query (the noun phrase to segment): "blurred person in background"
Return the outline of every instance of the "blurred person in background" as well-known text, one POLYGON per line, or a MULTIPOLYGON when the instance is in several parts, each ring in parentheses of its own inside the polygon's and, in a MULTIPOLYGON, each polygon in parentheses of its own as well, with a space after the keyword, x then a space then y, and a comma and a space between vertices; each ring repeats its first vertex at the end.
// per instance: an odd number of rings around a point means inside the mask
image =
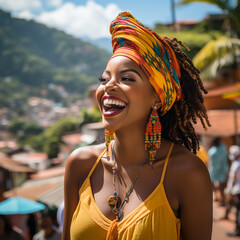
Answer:
POLYGON ((63 224, 64 210, 64 201, 63 201, 58 208, 57 213, 57 220, 59 225, 59 229, 62 233, 63 224))
POLYGON ((24 240, 24 237, 22 235, 20 230, 15 228, 16 227, 12 226, 8 218, 4 215, 0 215, 0 240, 24 240))
POLYGON ((37 233, 34 235, 33 240, 60 240, 61 238, 61 234, 56 225, 56 215, 57 213, 55 209, 52 209, 47 207, 47 208, 40 212, 39 227, 40 225, 41 230, 37 233))
POLYGON ((212 140, 211 146, 208 151, 209 161, 210 159, 209 166, 209 171, 212 183, 215 201, 216 201, 220 202, 220 206, 225 204, 225 199, 224 188, 226 187, 226 183, 228 174, 229 167, 228 160, 228 152, 226 147, 224 143, 222 143, 219 137, 217 137, 212 140))
POLYGON ((236 145, 234 145, 229 148, 229 159, 232 161, 229 173, 228 181, 227 182, 227 186, 225 190, 226 198, 226 205, 225 214, 222 219, 228 219, 228 216, 231 209, 234 205, 236 208, 236 220, 235 231, 228 233, 229 236, 240 236, 240 147, 236 145))
POLYGON ((29 214, 28 217, 27 222, 26 220, 27 227, 28 225, 30 239, 32 239, 35 234, 36 234, 37 230, 37 224, 36 215, 34 212, 33 214, 29 214))

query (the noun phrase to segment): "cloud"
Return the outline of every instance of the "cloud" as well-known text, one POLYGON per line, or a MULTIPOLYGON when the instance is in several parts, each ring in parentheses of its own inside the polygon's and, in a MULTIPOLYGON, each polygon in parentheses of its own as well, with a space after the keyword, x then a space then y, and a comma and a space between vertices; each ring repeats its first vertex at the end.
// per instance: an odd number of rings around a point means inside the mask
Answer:
POLYGON ((16 12, 30 10, 38 10, 42 8, 42 4, 41 0, 0 0, 0 8, 4 9, 4 10, 16 12))
POLYGON ((19 18, 21 18, 29 20, 33 19, 36 17, 28 10, 23 10, 25 11, 21 11, 21 12, 15 15, 19 18))
POLYGON ((57 7, 61 6, 61 5, 63 1, 61 0, 47 0, 46 2, 49 7, 57 7))
POLYGON ((84 5, 76 5, 70 2, 65 3, 58 8, 52 11, 47 12, 43 12, 34 18, 37 21, 47 25, 47 26, 54 27, 74 36, 79 38, 84 37, 88 37, 94 39, 110 36, 109 31, 109 24, 117 15, 121 11, 119 7, 115 4, 109 4, 105 7, 102 6, 96 3, 92 0, 90 0, 84 5))

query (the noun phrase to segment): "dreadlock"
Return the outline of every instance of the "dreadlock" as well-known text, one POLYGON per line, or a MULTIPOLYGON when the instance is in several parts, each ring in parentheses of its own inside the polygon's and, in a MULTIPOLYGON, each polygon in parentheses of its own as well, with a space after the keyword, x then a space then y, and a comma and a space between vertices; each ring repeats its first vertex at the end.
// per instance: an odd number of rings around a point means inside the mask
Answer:
POLYGON ((181 75, 180 82, 182 90, 182 97, 180 101, 175 102, 170 110, 164 115, 160 119, 162 126, 162 137, 176 143, 183 144, 191 151, 195 153, 199 148, 199 140, 195 131, 193 125, 197 123, 196 119, 199 118, 203 127, 206 130, 210 125, 211 127, 206 111, 206 109, 203 103, 204 101, 202 93, 206 94, 207 92, 204 87, 200 78, 200 73, 198 69, 194 66, 190 58, 181 50, 180 51, 179 45, 183 47, 189 51, 189 49, 180 41, 175 38, 172 39, 164 36, 164 39, 171 47, 175 53, 180 66, 181 71, 181 75))

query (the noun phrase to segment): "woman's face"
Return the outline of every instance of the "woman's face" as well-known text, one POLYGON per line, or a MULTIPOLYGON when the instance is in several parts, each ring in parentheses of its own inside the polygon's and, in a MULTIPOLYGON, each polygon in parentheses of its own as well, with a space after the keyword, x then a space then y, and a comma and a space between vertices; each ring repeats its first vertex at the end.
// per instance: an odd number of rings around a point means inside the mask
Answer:
POLYGON ((102 113, 104 127, 110 131, 115 131, 125 127, 134 126, 141 127, 145 127, 145 125, 151 110, 158 98, 158 97, 144 72, 141 69, 134 61, 129 58, 122 56, 117 56, 110 60, 100 79, 101 83, 96 92, 96 96, 99 107, 102 113))

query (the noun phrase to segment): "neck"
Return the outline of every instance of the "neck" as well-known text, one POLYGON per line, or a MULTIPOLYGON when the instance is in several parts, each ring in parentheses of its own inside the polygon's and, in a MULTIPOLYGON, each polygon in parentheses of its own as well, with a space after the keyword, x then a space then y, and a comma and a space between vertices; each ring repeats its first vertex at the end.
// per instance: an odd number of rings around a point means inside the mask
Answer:
POLYGON ((123 165, 127 166, 134 165, 139 165, 147 156, 148 158, 148 154, 145 150, 144 139, 144 134, 145 132, 139 128, 130 128, 128 129, 127 129, 116 131, 116 137, 115 139, 113 149, 114 147, 114 156, 117 163, 123 165))

